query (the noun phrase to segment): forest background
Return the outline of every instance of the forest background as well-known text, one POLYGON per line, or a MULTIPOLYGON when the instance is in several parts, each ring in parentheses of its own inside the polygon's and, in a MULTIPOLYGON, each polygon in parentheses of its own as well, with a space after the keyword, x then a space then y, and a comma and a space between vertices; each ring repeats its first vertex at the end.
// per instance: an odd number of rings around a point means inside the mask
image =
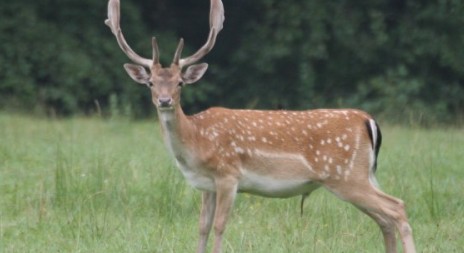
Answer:
MULTIPOLYGON (((285 109, 302 109, 324 107, 354 107, 363 109, 390 122, 449 123, 462 122, 464 117, 464 1, 448 0, 430 1, 376 0, 369 1, 263 0, 224 0, 226 20, 214 50, 203 60, 211 64, 208 72, 198 84, 185 88, 183 99, 185 111, 193 113, 211 106, 223 106, 235 108, 285 109)), ((103 22, 106 17, 107 0, 5 0, 0 2, 0 110, 62 116, 122 113, 134 118, 146 117, 154 112, 148 92, 130 80, 121 65, 129 61, 119 48, 108 27, 103 22)), ((209 1, 187 0, 122 0, 122 18, 121 25, 127 40, 137 53, 149 58, 151 53, 150 37, 155 35, 159 40, 162 62, 167 65, 171 60, 179 38, 183 37, 187 43, 184 55, 191 54, 207 40, 209 1)))

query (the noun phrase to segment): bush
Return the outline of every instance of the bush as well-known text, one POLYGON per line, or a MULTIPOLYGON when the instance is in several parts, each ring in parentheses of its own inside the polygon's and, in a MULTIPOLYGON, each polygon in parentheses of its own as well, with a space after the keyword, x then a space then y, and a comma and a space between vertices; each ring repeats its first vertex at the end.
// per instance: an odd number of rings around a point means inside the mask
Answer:
MULTIPOLYGON (((191 113, 216 104, 238 108, 276 108, 301 109, 321 107, 358 107, 390 119, 408 119, 414 114, 432 121, 452 121, 464 117, 464 4, 459 1, 445 1, 433 2, 376 0, 367 2, 337 1, 258 0, 254 1, 236 0, 234 4, 225 1, 226 21, 213 52, 204 59, 211 64, 208 73, 199 84, 187 87, 183 93, 184 110, 191 113)), ((103 21, 106 17, 106 1, 80 0, 48 0, 38 1, 25 0, 18 2, 4 1, 0 3, 0 42, 0 107, 40 112, 53 112, 62 115, 93 112, 99 108, 105 113, 119 107, 119 111, 131 111, 131 115, 144 116, 154 111, 148 91, 132 83, 122 68, 122 64, 128 61, 103 21), (116 99, 110 104, 111 95, 116 99)), ((143 56, 151 53, 150 34, 155 34, 159 39, 162 63, 169 63, 179 38, 184 35, 187 45, 184 55, 191 53, 205 42, 207 35, 208 1, 184 0, 136 0, 137 4, 122 0, 122 27, 129 44, 143 56)))

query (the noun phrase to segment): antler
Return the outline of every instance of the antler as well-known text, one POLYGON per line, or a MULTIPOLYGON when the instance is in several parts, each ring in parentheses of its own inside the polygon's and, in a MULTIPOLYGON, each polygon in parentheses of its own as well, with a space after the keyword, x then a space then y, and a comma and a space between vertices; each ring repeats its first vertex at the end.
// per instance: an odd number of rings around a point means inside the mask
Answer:
MULTIPOLYGON (((181 68, 185 66, 190 65, 198 61, 208 53, 209 53, 214 46, 216 41, 217 34, 222 30, 225 17, 224 16, 224 9, 223 4, 221 0, 211 0, 210 9, 210 31, 207 42, 194 54, 186 58, 180 59, 179 64, 181 68)), ((175 54, 178 54, 177 50, 175 54)))
MULTIPOLYGON (((209 53, 215 44, 217 35, 223 28, 224 16, 224 8, 221 0, 211 0, 210 9, 210 30, 207 42, 196 52, 192 55, 186 58, 180 59, 181 52, 183 47, 183 40, 180 41, 174 57, 173 63, 177 65, 181 68, 185 66, 190 65, 198 61, 208 53, 209 53)), ((108 5, 108 19, 104 21, 106 25, 109 26, 112 32, 115 36, 120 47, 127 56, 135 63, 148 67, 148 68, 155 64, 159 64, 159 55, 157 42, 155 38, 152 39, 153 53, 153 58, 151 59, 144 58, 133 51, 127 43, 120 27, 120 0, 109 0, 108 5)))
MULTIPOLYGON (((115 36, 119 45, 122 50, 133 62, 147 67, 151 67, 153 63, 153 60, 142 57, 133 51, 127 43, 123 35, 122 31, 120 27, 120 0, 109 0, 108 5, 108 19, 105 20, 105 24, 110 27, 111 31, 115 36)), ((152 59, 159 57, 154 55, 152 59)))

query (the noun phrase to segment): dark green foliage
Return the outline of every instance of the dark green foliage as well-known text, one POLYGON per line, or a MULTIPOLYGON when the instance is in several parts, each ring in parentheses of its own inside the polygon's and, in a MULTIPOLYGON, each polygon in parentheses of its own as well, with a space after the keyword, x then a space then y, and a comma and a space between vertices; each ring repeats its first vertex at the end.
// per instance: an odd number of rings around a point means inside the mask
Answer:
MULTIPOLYGON (((183 101, 186 111, 194 112, 216 104, 238 108, 283 108, 296 109, 323 107, 359 107, 391 120, 418 119, 428 122, 462 120, 464 109, 464 3, 460 1, 420 1, 376 0, 372 1, 225 0, 226 21, 215 48, 205 59, 211 66, 201 82, 185 89, 183 93, 183 101)), ((102 20, 106 18, 106 1, 80 0, 49 0, 39 1, 25 0, 14 2, 10 0, 0 4, 0 107, 39 112, 53 112, 65 115, 77 113, 91 113, 101 108, 104 113, 119 107, 119 111, 142 116, 153 110, 147 90, 133 83, 122 68, 122 64, 128 61, 102 20)), ((188 55, 204 43, 208 32, 208 13, 209 1, 187 0, 122 0, 122 28, 129 43, 140 54, 150 57, 150 37, 156 34, 160 43, 162 63, 169 64, 178 39, 182 36, 188 45, 183 55, 188 55)))
MULTIPOLYGON (((2 19, 0 25, 0 41, 2 41, 0 55, 0 106, 9 108, 14 107, 23 110, 35 110, 40 113, 56 113, 64 115, 80 112, 89 112, 97 110, 97 104, 104 106, 108 103, 111 94, 118 94, 122 100, 129 102, 140 97, 135 85, 126 85, 129 81, 122 69, 122 63, 125 59, 115 44, 103 23, 107 4, 102 1, 87 1, 70 0, 66 1, 31 1, 31 3, 1 3, 0 8, 2 19)), ((125 20, 133 27, 128 33, 128 37, 142 37, 147 33, 144 28, 137 29, 141 23, 136 9, 125 8, 125 20)))
POLYGON ((462 114, 464 107, 464 4, 459 1, 441 1, 437 3, 420 3, 397 1, 290 1, 266 0, 260 1, 260 16, 251 20, 245 33, 242 46, 233 59, 235 68, 231 76, 245 77, 248 97, 238 95, 237 99, 244 103, 255 100, 261 107, 272 107, 280 104, 290 108, 353 106, 363 108, 374 113, 380 113, 387 117, 395 117, 395 121, 406 116, 427 115, 435 120, 448 119, 462 114), (249 75, 239 75, 248 69, 249 75))

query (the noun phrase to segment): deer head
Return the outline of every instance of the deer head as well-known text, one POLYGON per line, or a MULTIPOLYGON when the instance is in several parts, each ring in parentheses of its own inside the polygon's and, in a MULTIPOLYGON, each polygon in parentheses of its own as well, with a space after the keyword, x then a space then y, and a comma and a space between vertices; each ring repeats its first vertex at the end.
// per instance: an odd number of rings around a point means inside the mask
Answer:
POLYGON ((224 9, 221 0, 211 0, 210 15, 210 30, 207 42, 194 54, 186 58, 180 58, 184 44, 183 38, 180 40, 172 62, 169 67, 162 67, 159 61, 159 51, 157 41, 155 37, 152 38, 152 49, 153 47, 152 59, 143 58, 132 50, 124 38, 120 25, 120 4, 119 0, 109 0, 108 7, 108 18, 105 22, 115 36, 119 45, 122 50, 134 64, 124 64, 124 68, 132 79, 138 83, 145 84, 150 88, 152 96, 152 101, 159 110, 169 110, 180 104, 180 90, 183 85, 193 83, 199 80, 207 70, 208 66, 206 63, 194 64, 211 51, 215 44, 217 35, 222 28, 224 20, 224 9), (187 67, 185 71, 182 68, 187 67))

